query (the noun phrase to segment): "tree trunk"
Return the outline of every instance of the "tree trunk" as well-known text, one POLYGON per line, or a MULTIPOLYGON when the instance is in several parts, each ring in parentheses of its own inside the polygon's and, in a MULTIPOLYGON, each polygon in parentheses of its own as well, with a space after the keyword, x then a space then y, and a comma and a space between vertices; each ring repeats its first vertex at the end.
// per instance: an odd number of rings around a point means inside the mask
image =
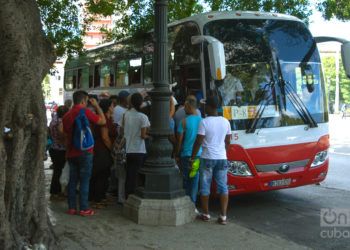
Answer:
POLYGON ((46 145, 46 114, 44 106, 41 83, 55 59, 53 47, 47 40, 43 32, 36 0, 0 0, 0 131, 0 249, 44 248, 56 248, 56 240, 47 213, 47 202, 45 196, 45 189, 43 159, 44 149, 46 145), (12 139, 6 139, 2 136, 4 127, 9 127, 13 135, 12 139))

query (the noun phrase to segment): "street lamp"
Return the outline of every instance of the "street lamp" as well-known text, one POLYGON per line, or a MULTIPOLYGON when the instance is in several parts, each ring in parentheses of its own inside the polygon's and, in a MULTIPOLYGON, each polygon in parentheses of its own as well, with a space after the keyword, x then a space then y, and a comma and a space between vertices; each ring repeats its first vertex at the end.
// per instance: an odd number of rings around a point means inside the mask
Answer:
POLYGON ((151 125, 150 134, 152 138, 151 144, 148 149, 146 162, 139 172, 138 179, 138 185, 135 195, 130 195, 124 205, 124 215, 140 224, 155 225, 180 225, 192 221, 194 217, 194 205, 185 194, 182 185, 182 178, 179 171, 175 166, 175 161, 171 158, 172 148, 168 138, 172 133, 169 124, 169 113, 170 103, 169 99, 171 95, 169 88, 168 69, 168 61, 167 16, 168 0, 155 0, 155 19, 153 69, 154 88, 149 93, 152 99, 151 116, 151 125))

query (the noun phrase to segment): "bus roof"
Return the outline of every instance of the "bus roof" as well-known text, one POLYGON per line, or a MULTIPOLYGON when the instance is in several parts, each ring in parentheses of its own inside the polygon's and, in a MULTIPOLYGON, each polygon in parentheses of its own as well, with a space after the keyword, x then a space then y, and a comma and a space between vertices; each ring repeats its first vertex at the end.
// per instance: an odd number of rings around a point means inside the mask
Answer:
MULTIPOLYGON (((267 19, 286 20, 303 22, 296 17, 290 15, 275 13, 264 12, 254 11, 240 11, 215 11, 204 13, 198 14, 185 18, 172 22, 168 25, 169 27, 173 26, 190 21, 196 22, 199 26, 202 31, 203 26, 208 22, 216 20, 229 19, 267 19)), ((100 57, 99 59, 103 59, 103 54, 110 52, 118 48, 118 44, 129 39, 133 39, 130 37, 129 37, 116 41, 114 41, 99 45, 93 48, 89 49, 81 56, 77 56, 72 58, 66 62, 66 68, 76 67, 82 63, 86 63, 88 61, 93 60, 93 58, 100 57)))
POLYGON ((275 13, 264 12, 252 11, 240 11, 215 11, 204 13, 198 14, 179 20, 173 22, 168 25, 173 26, 184 22, 193 21, 197 22, 202 28, 206 22, 215 20, 228 19, 269 19, 286 20, 303 22, 296 17, 290 15, 275 13))

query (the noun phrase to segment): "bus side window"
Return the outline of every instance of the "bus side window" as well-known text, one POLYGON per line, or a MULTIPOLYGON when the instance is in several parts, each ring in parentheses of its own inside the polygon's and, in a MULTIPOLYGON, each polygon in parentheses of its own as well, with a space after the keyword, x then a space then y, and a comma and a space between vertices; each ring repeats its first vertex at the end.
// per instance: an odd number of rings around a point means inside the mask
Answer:
POLYGON ((77 80, 78 76, 77 78, 78 71, 76 70, 74 70, 73 73, 72 81, 73 89, 76 89, 77 87, 77 80))
POLYGON ((93 88, 94 82, 94 66, 90 66, 89 69, 89 80, 88 78, 89 84, 89 88, 93 88))
POLYGON ((116 76, 116 86, 119 87, 127 86, 129 85, 128 68, 128 61, 124 60, 122 60, 117 63, 116 76))
POLYGON ((64 82, 65 90, 72 90, 74 89, 73 80, 73 71, 71 70, 67 70, 69 71, 65 71, 64 82))
POLYGON ((137 58, 129 60, 129 66, 128 73, 130 85, 139 84, 141 84, 141 73, 142 59, 140 58, 137 58))
POLYGON ((78 69, 77 80, 77 87, 78 89, 82 88, 82 69, 80 69, 82 68, 78 69))
POLYGON ((89 86, 88 87, 89 81, 89 69, 88 67, 84 67, 83 69, 82 67, 82 73, 81 78, 80 85, 79 87, 83 89, 87 89, 89 86))
POLYGON ((101 86, 104 87, 113 87, 114 85, 114 73, 112 68, 110 64, 103 64, 101 70, 101 86))
POLYGON ((153 58, 152 54, 149 54, 144 56, 143 65, 143 80, 145 85, 150 84, 152 83, 153 79, 153 58))
POLYGON ((100 87, 100 65, 95 65, 94 70, 94 87, 97 88, 95 87, 100 87))

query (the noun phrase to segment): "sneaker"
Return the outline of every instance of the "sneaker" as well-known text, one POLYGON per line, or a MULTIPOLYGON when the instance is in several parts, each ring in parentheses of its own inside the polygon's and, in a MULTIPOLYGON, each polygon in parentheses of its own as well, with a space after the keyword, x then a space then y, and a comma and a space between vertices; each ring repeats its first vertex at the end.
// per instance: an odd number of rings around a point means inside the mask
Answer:
POLYGON ((202 213, 198 215, 197 218, 198 219, 206 222, 210 221, 210 215, 208 214, 204 214, 202 213))
POLYGON ((217 221, 218 223, 222 225, 226 225, 227 224, 227 220, 226 216, 222 216, 220 215, 217 221))
POLYGON ((91 216, 95 214, 95 211, 91 209, 86 209, 88 210, 80 210, 79 214, 82 216, 91 216))
POLYGON ((72 215, 76 215, 77 214, 77 210, 75 209, 68 209, 70 210, 66 211, 66 214, 72 215))

